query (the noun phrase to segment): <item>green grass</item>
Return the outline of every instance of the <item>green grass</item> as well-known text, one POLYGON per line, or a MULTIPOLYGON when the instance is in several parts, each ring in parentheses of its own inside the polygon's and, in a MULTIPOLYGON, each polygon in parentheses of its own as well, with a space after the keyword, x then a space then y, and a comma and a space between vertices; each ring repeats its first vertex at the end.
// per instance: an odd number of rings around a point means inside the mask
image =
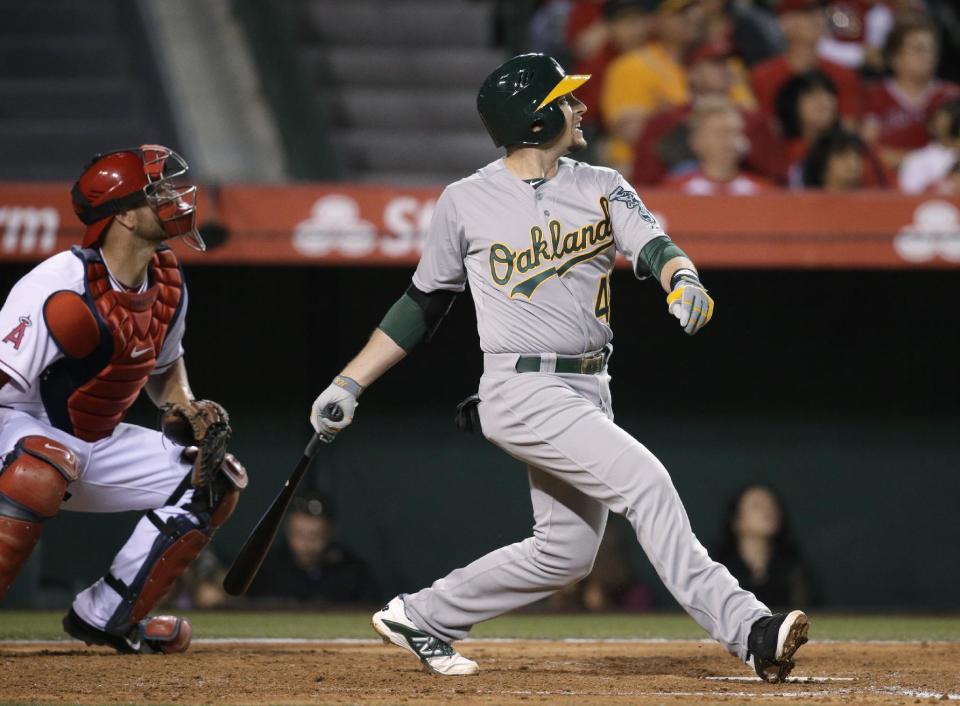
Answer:
MULTIPOLYGON (((601 615, 579 614, 564 615, 531 613, 505 616, 477 626, 471 636, 479 638, 652 638, 675 639, 704 638, 705 634, 691 619, 682 614, 626 615, 601 615)), ((196 638, 375 638, 369 624, 369 613, 207 612, 188 612, 196 638)), ((960 615, 938 616, 858 615, 854 616, 822 615, 811 615, 811 637, 816 640, 936 640, 960 641, 960 615)), ((60 627, 61 612, 0 611, 0 639, 65 639, 60 627)))

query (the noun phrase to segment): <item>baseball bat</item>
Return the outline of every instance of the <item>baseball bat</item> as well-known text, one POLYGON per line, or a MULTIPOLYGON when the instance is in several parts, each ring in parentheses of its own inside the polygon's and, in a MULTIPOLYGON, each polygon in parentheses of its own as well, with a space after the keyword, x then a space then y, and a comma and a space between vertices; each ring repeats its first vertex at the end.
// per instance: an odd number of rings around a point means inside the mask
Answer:
MULTIPOLYGON (((258 572, 275 537, 285 514, 299 484, 310 465, 320 445, 326 441, 320 434, 314 434, 308 443, 298 463, 278 494, 246 540, 224 578, 223 583, 224 591, 233 596, 242 595, 249 587, 258 572)), ((339 407, 329 407, 324 410, 324 416, 335 421, 342 419, 343 412, 339 407)))

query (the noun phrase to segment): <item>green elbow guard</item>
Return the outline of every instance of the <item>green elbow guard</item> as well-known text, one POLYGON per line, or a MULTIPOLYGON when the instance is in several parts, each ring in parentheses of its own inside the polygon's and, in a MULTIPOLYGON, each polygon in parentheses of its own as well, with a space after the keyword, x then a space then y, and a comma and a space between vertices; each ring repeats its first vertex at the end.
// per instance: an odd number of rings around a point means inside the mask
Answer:
POLYGON ((668 236, 660 236, 647 243, 642 249, 637 259, 635 274, 641 280, 651 276, 658 279, 665 264, 670 260, 677 257, 688 257, 668 236))
POLYGON ((408 353, 418 344, 426 338, 427 332, 427 326, 424 311, 406 292, 388 311, 378 327, 383 332, 408 353))
POLYGON ((391 307, 378 327, 408 353, 418 344, 425 340, 429 341, 452 305, 456 295, 454 292, 442 290, 427 293, 421 291, 411 284, 402 297, 391 307))

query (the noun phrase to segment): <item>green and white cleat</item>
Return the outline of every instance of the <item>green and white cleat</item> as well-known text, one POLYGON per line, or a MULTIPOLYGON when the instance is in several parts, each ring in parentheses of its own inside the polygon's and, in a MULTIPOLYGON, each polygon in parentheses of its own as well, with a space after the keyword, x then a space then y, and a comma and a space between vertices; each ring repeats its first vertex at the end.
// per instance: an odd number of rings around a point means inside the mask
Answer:
POLYGON ((436 674, 446 676, 476 675, 479 671, 477 663, 462 656, 449 644, 417 628, 405 613, 402 594, 393 599, 382 609, 372 616, 372 626, 386 644, 393 644, 406 650, 418 658, 425 668, 436 674))

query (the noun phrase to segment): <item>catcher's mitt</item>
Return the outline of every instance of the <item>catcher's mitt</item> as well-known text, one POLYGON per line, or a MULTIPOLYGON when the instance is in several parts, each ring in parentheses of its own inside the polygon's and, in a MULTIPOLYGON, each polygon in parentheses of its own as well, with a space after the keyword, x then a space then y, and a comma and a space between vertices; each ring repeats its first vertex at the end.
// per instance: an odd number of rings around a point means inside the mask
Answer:
POLYGON ((229 421, 229 415, 223 407, 215 402, 207 400, 194 400, 186 405, 171 403, 164 406, 162 413, 160 426, 163 434, 177 444, 196 448, 196 454, 193 460, 192 484, 197 488, 210 487, 215 476, 221 467, 232 431, 229 421))

